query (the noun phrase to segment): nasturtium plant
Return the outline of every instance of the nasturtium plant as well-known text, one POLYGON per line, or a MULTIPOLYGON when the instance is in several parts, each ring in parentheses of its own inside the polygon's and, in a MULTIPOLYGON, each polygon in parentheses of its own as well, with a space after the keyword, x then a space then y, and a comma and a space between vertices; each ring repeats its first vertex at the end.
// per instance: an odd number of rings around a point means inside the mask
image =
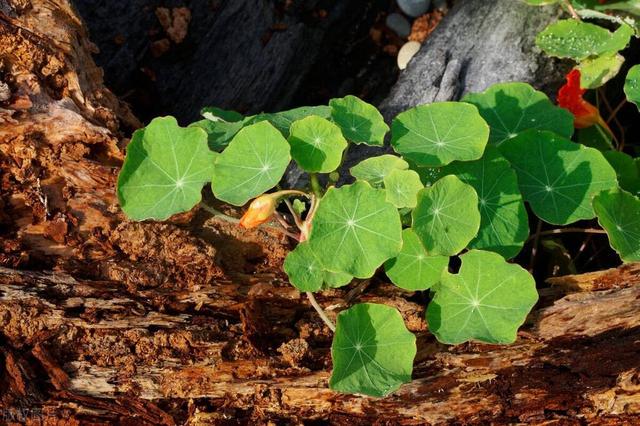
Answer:
POLYGON ((395 256, 400 252, 402 246, 400 217, 396 208, 386 201, 385 191, 373 188, 366 182, 358 181, 353 184, 335 188, 330 188, 324 196, 315 214, 309 241, 312 249, 319 255, 324 266, 329 271, 346 273, 359 278, 367 278, 372 276, 377 268, 386 260, 395 256))
POLYGON ((299 290, 305 292, 310 292, 317 291, 322 287, 325 276, 325 272, 321 263, 313 251, 310 247, 308 242, 302 242, 293 250, 289 252, 284 262, 283 267, 289 278, 290 283, 299 290))
POLYGON ((384 184, 386 199, 388 202, 399 208, 407 207, 414 208, 417 203, 417 194, 424 186, 421 181, 420 177, 417 172, 410 170, 392 170, 384 179, 384 184))
POLYGON ((333 272, 325 270, 323 276, 323 288, 339 288, 349 284, 353 279, 354 277, 348 274, 340 272, 333 272))
POLYGON ((581 74, 581 87, 589 89, 594 89, 600 87, 617 75, 625 59, 622 55, 615 53, 604 54, 600 56, 583 60, 577 67, 581 74))
POLYGON ((447 175, 440 179, 432 186, 421 190, 418 194, 418 202, 416 207, 413 211, 413 229, 422 242, 429 253, 435 255, 451 256, 461 252, 477 234, 480 226, 481 217, 478 207, 478 196, 473 187, 463 182, 457 177, 453 175, 447 175))
POLYGON ((201 189, 210 179, 216 154, 208 149, 206 132, 196 127, 182 128, 173 117, 155 118, 145 129, 136 130, 128 147, 127 158, 118 179, 118 195, 121 207, 128 217, 134 220, 156 219, 163 220, 177 213, 189 210, 201 201, 201 189))
POLYGON ((327 119, 330 118, 331 111, 329 107, 325 106, 318 106, 310 107, 304 106, 276 113, 262 113, 250 118, 249 124, 257 123, 263 121, 267 121, 273 125, 277 130, 281 132, 284 137, 288 138, 290 134, 290 126, 296 121, 312 115, 327 119))
POLYGON ((401 158, 394 155, 385 154, 380 156, 373 157, 363 160, 359 163, 350 169, 351 175, 357 179, 369 182, 373 187, 382 187, 385 177, 395 170, 406 170, 409 168, 409 164, 401 158))
POLYGON ((290 161, 290 148, 288 143, 280 132, 267 122, 263 121, 246 127, 239 131, 223 152, 216 159, 211 180, 211 187, 216 198, 234 205, 242 205, 251 199, 276 186, 282 177, 290 161))
POLYGON ((525 131, 530 129, 547 130, 568 138, 573 135, 573 115, 568 111, 554 105, 544 93, 536 90, 526 83, 513 82, 493 85, 484 92, 467 94, 462 101, 475 105, 478 109, 480 114, 491 127, 489 143, 497 146, 525 131))
POLYGON ((625 191, 616 188, 611 190, 602 192, 595 197, 593 201, 593 206, 600 224, 607 232, 611 246, 617 251, 623 261, 627 262, 640 261, 640 199, 625 191))
POLYGON ((340 392, 357 393, 379 397, 385 396, 399 388, 402 384, 410 381, 411 377, 413 360, 417 351, 414 335, 407 330, 402 317, 396 309, 384 305, 364 303, 357 305, 338 314, 332 354, 334 369, 330 379, 331 388, 340 392))
POLYGON ((559 21, 550 25, 536 37, 536 44, 549 55, 561 58, 568 58, 576 60, 582 60, 607 53, 620 51, 627 46, 633 33, 633 29, 624 23, 613 33, 598 25, 573 19, 559 21))
POLYGON ((481 217, 480 229, 477 236, 469 244, 470 248, 493 251, 500 254, 506 258, 511 258, 518 254, 522 248, 529 235, 529 229, 528 218, 521 193, 519 189, 517 177, 509 162, 502 156, 497 148, 489 146, 481 159, 471 162, 455 162, 444 168, 445 173, 453 174, 457 176, 464 182, 470 185, 476 190, 479 201, 478 205, 481 217))
POLYGON ((439 341, 451 344, 457 344, 472 340, 489 343, 512 343, 516 338, 517 329, 522 325, 528 313, 538 300, 534 278, 519 265, 507 263, 499 254, 477 250, 472 250, 460 256, 462 263, 458 274, 444 273, 440 282, 435 289, 435 295, 427 310, 427 320, 429 329, 439 341))
POLYGON ((551 224, 564 225, 583 219, 592 219, 595 215, 591 203, 592 198, 601 191, 617 186, 616 174, 600 151, 577 144, 550 132, 536 131, 532 130, 524 133, 504 143, 500 148, 503 155, 508 159, 518 175, 519 186, 524 197, 538 217, 551 224))
POLYGON ((419 238, 411 228, 404 230, 402 234, 403 242, 402 250, 395 258, 388 260, 385 264, 385 271, 390 280, 399 287, 410 291, 425 290, 438 283, 443 272, 448 267, 449 261, 449 257, 445 256, 429 255, 419 238))
POLYGON ((634 103, 640 110, 640 65, 634 65, 628 72, 625 82, 624 87, 624 91, 629 102, 634 103))
POLYGON ((459 102, 440 102, 427 105, 421 105, 401 113, 393 120, 391 143, 397 153, 421 166, 427 166, 434 167, 446 165, 455 160, 466 161, 479 159, 483 153, 489 137, 489 127, 480 115, 477 108, 473 105, 459 102))
POLYGON ((619 185, 620 188, 631 193, 632 195, 640 196, 640 164, 638 159, 634 159, 630 156, 622 152, 610 150, 608 151, 602 151, 604 156, 616 172, 619 185))
POLYGON ((389 129, 382 116, 376 108, 354 96, 349 95, 343 98, 333 99, 328 103, 331 109, 331 117, 336 124, 341 128, 345 138, 354 143, 359 144, 376 145, 381 146, 384 142, 384 138, 389 129))
POLYGON ((289 142, 291 146, 291 155, 301 168, 308 172, 315 172, 328 173, 333 171, 341 164, 343 152, 347 146, 347 142, 343 136, 339 128, 331 122, 323 118, 316 116, 309 116, 293 123, 290 128, 289 142))

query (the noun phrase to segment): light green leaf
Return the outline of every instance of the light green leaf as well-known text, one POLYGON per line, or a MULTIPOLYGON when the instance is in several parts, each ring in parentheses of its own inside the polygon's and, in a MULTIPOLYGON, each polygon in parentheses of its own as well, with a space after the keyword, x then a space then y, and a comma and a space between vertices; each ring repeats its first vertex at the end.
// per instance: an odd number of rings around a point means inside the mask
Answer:
POLYGON ((412 291, 428 289, 439 281, 442 273, 448 267, 449 259, 447 256, 430 256, 425 249, 418 237, 412 229, 405 229, 402 234, 403 240, 403 246, 401 251, 396 258, 391 259, 385 263, 385 272, 394 284, 401 288, 412 291))
POLYGON ((292 204, 293 210, 294 210, 296 214, 301 215, 306 211, 307 207, 305 203, 299 199, 294 199, 292 204))
POLYGON ((323 288, 337 288, 342 287, 349 284, 353 280, 353 276, 345 273, 339 272, 331 272, 324 270, 324 281, 323 288))
POLYGON ((464 183, 457 176, 449 175, 440 179, 433 185, 420 191, 418 195, 418 204, 412 213, 413 223, 413 228, 428 252, 432 255, 452 256, 464 249, 477 234, 480 226, 481 218, 478 208, 478 197, 473 187, 464 183))
POLYGON ((506 142, 500 148, 503 155, 510 161, 518 176, 519 186, 524 198, 530 205, 536 215, 548 223, 559 225, 564 225, 583 219, 592 219, 595 215, 591 203, 593 196, 601 191, 616 186, 616 173, 598 150, 580 145, 552 133, 532 130, 506 142))
POLYGON ((508 162, 495 147, 487 147, 485 154, 481 159, 473 162, 455 162, 444 168, 444 173, 456 175, 464 182, 472 186, 478 194, 481 219, 480 229, 476 238, 468 246, 472 248, 493 251, 508 259, 518 255, 529 235, 529 227, 527 214, 519 188, 516 174, 508 162))
POLYGON ((189 127, 196 127, 205 131, 207 135, 208 145, 211 150, 218 152, 223 150, 228 145, 231 140, 244 125, 243 122, 238 122, 212 121, 207 119, 203 119, 190 124, 189 127))
POLYGON ((280 133, 268 122, 260 122, 244 128, 235 136, 227 148, 216 159, 211 186, 214 194, 218 199, 238 206, 274 187, 281 179, 290 161, 289 145, 280 133))
POLYGON ((328 271, 343 272, 359 278, 367 278, 372 276, 377 268, 386 260, 397 255, 402 246, 400 217, 396 208, 385 200, 385 191, 374 189, 367 182, 357 181, 355 184, 329 188, 319 205, 314 217, 309 243, 328 271))
POLYGON ((387 201, 399 208, 408 207, 414 208, 417 203, 417 192, 424 187, 417 172, 410 170, 393 170, 384 178, 384 182, 386 197, 387 201))
POLYGON ((640 110, 640 65, 633 65, 628 72, 625 82, 624 87, 624 91, 626 95, 628 101, 634 103, 640 110))
POLYGON ((495 84, 485 91, 480 93, 467 94, 463 100, 474 105, 479 109, 480 115, 484 118, 491 128, 489 143, 498 146, 505 141, 529 129, 548 130, 569 138, 573 135, 574 125, 574 117, 570 112, 553 104, 544 93, 536 90, 528 84, 516 82, 495 84))
POLYGON ((312 115, 318 116, 326 119, 330 118, 330 108, 327 106, 304 106, 289 110, 275 113, 262 113, 252 117, 250 122, 247 124, 257 123, 263 121, 269 121, 287 139, 290 135, 290 126, 296 121, 312 115))
POLYGON ((633 34, 633 29, 624 23, 613 33, 598 25, 572 19, 567 20, 561 20, 551 24, 536 37, 536 44, 549 55, 562 58, 569 58, 579 61, 606 53, 616 52, 625 48, 633 34))
POLYGON ((223 121, 231 123, 232 122, 239 122, 245 119, 243 115, 235 111, 230 110, 226 110, 216 107, 206 107, 201 110, 200 114, 206 119, 212 121, 223 121))
POLYGON ((291 154, 293 158, 304 171, 311 172, 329 173, 336 169, 341 163, 343 151, 347 146, 347 142, 342 135, 340 128, 326 119, 316 116, 308 116, 293 123, 290 128, 289 142, 291 146, 291 154))
POLYGON ((385 177, 393 170, 405 170, 409 168, 408 163, 398 156, 386 154, 380 156, 368 158, 362 161, 350 169, 351 175, 357 179, 369 182, 372 186, 377 187, 381 186, 385 177))
POLYGON ((410 381, 416 352, 415 336, 407 330, 402 317, 396 309, 384 305, 364 303, 356 305, 338 314, 336 330, 332 346, 333 371, 329 383, 331 389, 341 392, 363 394, 376 397, 383 397, 396 390, 403 384, 410 381))
POLYGON ((341 129, 345 138, 354 143, 381 146, 384 144, 384 138, 389 129, 381 114, 373 105, 369 104, 354 96, 349 95, 343 98, 333 99, 328 103, 331 109, 331 116, 333 120, 341 129))
POLYGON ((435 296, 430 303, 427 310, 427 320, 430 330, 441 343, 457 344, 472 340, 490 343, 508 344, 515 341, 518 328, 523 324, 529 312, 538 300, 535 282, 532 276, 519 265, 507 263, 500 255, 490 252, 471 250, 461 256, 462 264, 458 274, 443 273, 441 283, 436 288, 435 296))
POLYGON ((201 187, 210 180, 216 154, 210 151, 207 146, 207 135, 203 130, 196 128, 181 128, 173 117, 163 117, 155 119, 145 128, 135 132, 127 148, 127 155, 118 179, 118 196, 121 207, 127 216, 135 221, 148 219, 163 220, 177 213, 188 211, 201 201, 201 187))
POLYGON ((489 128, 474 105, 460 102, 440 102, 427 105, 421 105, 410 109, 400 114, 392 121, 392 138, 391 143, 396 151, 419 166, 439 167, 455 160, 466 161, 474 160, 481 157, 489 137, 489 128))
POLYGON ((581 78, 580 87, 588 89, 594 89, 603 85, 617 75, 625 59, 622 55, 615 53, 610 53, 608 54, 604 54, 595 58, 583 60, 577 67, 581 74, 581 78))
POLYGON ((607 232, 611 246, 617 251, 623 261, 628 262, 640 261, 640 199, 620 189, 614 189, 600 193, 594 197, 593 204, 599 223, 607 232))
POLYGON ((303 292, 312 292, 320 290, 323 284, 324 274, 323 268, 321 264, 307 242, 304 242, 297 245, 295 249, 287 254, 283 267, 284 271, 288 275, 290 283, 299 290, 303 292))
POLYGON ((630 156, 622 152, 616 151, 604 151, 603 155, 614 169, 616 173, 620 188, 631 193, 632 195, 639 196, 640 194, 640 170, 637 159, 635 160, 630 156))

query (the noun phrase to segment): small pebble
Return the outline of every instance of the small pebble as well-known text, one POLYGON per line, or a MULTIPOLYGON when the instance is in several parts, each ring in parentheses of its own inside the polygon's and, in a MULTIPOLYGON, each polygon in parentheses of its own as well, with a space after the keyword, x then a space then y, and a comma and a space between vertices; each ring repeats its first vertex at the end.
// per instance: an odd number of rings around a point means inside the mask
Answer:
POLYGON ((411 26, 408 20, 403 16, 397 13, 392 13, 387 16, 386 21, 386 26, 395 32, 399 36, 403 38, 408 37, 411 31, 411 26))
POLYGON ((403 45, 400 49, 398 53, 397 59, 397 63, 400 70, 404 70, 414 55, 420 50, 421 44, 416 41, 409 41, 403 45))
POLYGON ((420 16, 428 11, 431 1, 429 0, 397 0, 398 5, 403 12, 409 16, 414 18, 420 16))

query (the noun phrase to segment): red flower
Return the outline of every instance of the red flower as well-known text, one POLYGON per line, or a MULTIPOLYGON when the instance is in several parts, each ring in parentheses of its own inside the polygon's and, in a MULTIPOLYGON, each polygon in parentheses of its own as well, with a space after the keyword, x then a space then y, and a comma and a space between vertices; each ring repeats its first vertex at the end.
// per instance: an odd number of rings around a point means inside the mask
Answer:
POLYGON ((574 126, 577 128, 584 128, 599 124, 608 130, 610 130, 600 115, 598 110, 595 106, 583 99, 583 95, 587 90, 580 87, 580 70, 574 69, 566 75, 567 83, 559 89, 557 101, 559 106, 568 110, 574 115, 574 126))

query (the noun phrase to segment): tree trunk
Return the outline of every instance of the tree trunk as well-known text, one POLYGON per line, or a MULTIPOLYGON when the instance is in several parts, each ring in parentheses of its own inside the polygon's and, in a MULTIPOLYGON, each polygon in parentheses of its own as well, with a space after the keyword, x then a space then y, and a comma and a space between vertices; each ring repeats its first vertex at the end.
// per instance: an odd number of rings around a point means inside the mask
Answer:
POLYGON ((288 249, 284 235, 270 228, 245 233, 199 209, 162 224, 128 222, 118 209, 114 188, 125 141, 122 135, 140 124, 102 84, 101 74, 90 58, 93 48, 76 13, 66 0, 0 0, 0 168, 1 174, 0 267, 0 419, 5 422, 40 424, 153 424, 292 423, 314 420, 339 424, 403 423, 408 424, 441 423, 587 422, 612 424, 639 421, 640 393, 637 370, 640 335, 640 265, 558 280, 542 291, 542 301, 512 346, 469 344, 449 347, 438 344, 427 331, 423 307, 412 295, 379 281, 324 293, 319 300, 332 316, 355 300, 385 303, 397 307, 418 339, 419 349, 413 381, 391 397, 381 399, 335 394, 326 388, 330 367, 330 333, 295 289, 288 285, 279 268, 288 249))

